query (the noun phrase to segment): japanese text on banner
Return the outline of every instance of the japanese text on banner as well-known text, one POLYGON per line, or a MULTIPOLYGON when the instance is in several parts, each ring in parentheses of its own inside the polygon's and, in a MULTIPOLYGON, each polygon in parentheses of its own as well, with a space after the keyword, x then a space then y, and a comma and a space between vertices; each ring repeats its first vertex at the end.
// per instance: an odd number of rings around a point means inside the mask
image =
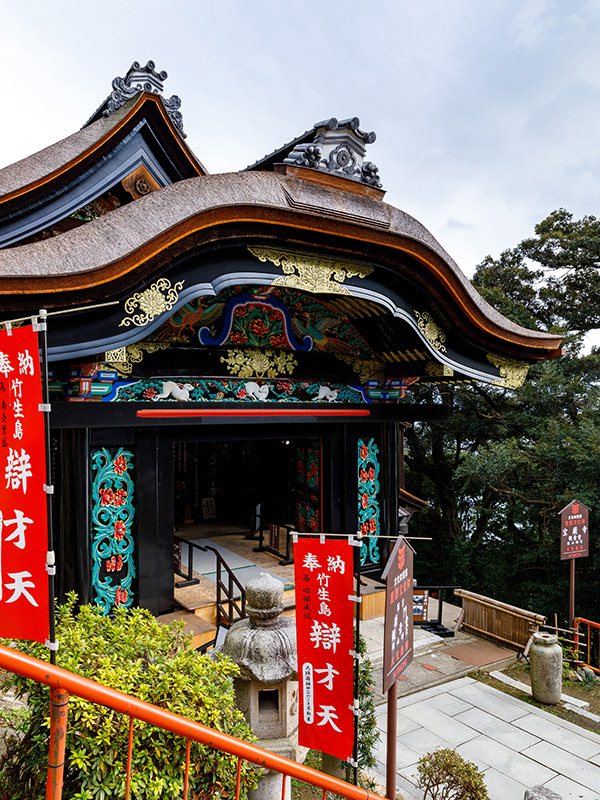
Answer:
POLYGON ((48 575, 46 569, 47 535, 47 499, 44 487, 46 476, 45 431, 44 413, 39 408, 42 401, 38 338, 31 326, 13 329, 10 336, 5 329, 0 332, 0 636, 44 642, 48 636, 48 575))
POLYGON ((298 541, 294 546, 299 689, 300 693, 299 743, 345 760, 352 756, 354 739, 353 688, 353 601, 349 598, 353 592, 353 548, 346 540, 328 541, 321 544, 318 539, 306 538, 298 541))

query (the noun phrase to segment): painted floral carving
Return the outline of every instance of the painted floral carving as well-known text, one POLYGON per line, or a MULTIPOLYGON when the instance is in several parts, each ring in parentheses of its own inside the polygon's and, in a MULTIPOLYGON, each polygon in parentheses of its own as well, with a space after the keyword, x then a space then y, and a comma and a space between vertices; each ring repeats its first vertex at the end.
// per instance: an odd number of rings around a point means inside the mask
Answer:
POLYGON ((296 527, 300 531, 318 532, 321 528, 321 447, 318 439, 311 439, 296 448, 296 482, 299 499, 296 505, 296 527))
POLYGON ((134 497, 134 485, 132 477, 133 453, 122 448, 113 453, 105 447, 92 453, 91 461, 92 467, 91 525, 92 591, 92 600, 100 605, 104 613, 108 613, 118 605, 131 606, 134 599, 132 586, 135 576, 133 526, 135 516, 134 497))
POLYGON ((375 564, 379 563, 381 556, 378 546, 378 539, 380 531, 380 518, 379 495, 380 490, 379 477, 380 470, 379 451, 374 439, 364 441, 359 439, 358 444, 358 526, 362 535, 369 538, 362 544, 360 553, 361 565, 368 563, 375 564))

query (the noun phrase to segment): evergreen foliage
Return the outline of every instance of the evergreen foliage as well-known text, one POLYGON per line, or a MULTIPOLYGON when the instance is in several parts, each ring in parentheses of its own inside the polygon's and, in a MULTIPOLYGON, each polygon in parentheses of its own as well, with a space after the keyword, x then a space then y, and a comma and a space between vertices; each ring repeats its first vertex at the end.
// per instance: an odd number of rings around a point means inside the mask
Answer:
MULTIPOLYGON (((235 705, 231 678, 238 669, 229 659, 200 656, 190 645, 190 637, 182 633, 183 623, 159 624, 148 610, 116 608, 113 619, 105 617, 96 606, 82 606, 77 614, 75 595, 70 595, 66 604, 58 609, 59 666, 241 739, 254 740, 249 727, 235 705)), ((111 800, 125 797, 125 790, 129 718, 72 696, 69 703, 63 799, 68 800, 111 800)), ((27 700, 29 713, 20 724, 21 732, 8 741, 8 751, 0 758, 0 799, 5 800, 34 800, 45 797, 49 723, 49 687, 8 673, 0 684, 1 690, 14 689, 27 700)), ((134 728, 131 800, 155 800, 182 797, 187 740, 138 721, 134 728)), ((237 758, 192 742, 190 769, 190 797, 205 798, 228 796, 236 781, 237 758)), ((242 762, 242 792, 244 797, 257 778, 251 765, 242 762)), ((48 652, 42 645, 19 642, 16 647, 46 661, 48 652)))
POLYGON ((475 764, 464 759, 454 750, 447 748, 433 751, 420 758, 418 765, 419 776, 417 786, 424 791, 423 800, 430 798, 434 800, 489 800, 483 774, 475 764))
POLYGON ((376 714, 373 696, 374 683, 372 663, 367 655, 366 643, 363 636, 359 635, 358 653, 362 657, 359 663, 358 693, 359 697, 358 734, 358 770, 365 770, 375 766, 375 748, 380 737, 376 724, 376 714))
MULTIPOLYGON (((525 386, 515 390, 492 386, 460 384, 444 387, 416 386, 417 400, 445 403, 451 411, 448 421, 419 423, 407 431, 406 488, 432 505, 411 522, 411 534, 434 537, 431 543, 419 543, 415 568, 420 584, 455 583, 472 590, 550 616, 556 611, 564 624, 568 617, 568 567, 560 561, 560 510, 575 497, 590 508, 592 532, 600 522, 600 350, 583 354, 583 336, 600 325, 600 221, 590 216, 577 221, 562 208, 537 225, 533 236, 494 260, 488 256, 477 269, 472 284, 501 313, 523 326, 565 335, 565 356, 531 366, 525 386)), ((596 589, 600 552, 593 534, 590 538, 590 557, 577 560, 577 614, 600 621, 600 597, 596 589)))

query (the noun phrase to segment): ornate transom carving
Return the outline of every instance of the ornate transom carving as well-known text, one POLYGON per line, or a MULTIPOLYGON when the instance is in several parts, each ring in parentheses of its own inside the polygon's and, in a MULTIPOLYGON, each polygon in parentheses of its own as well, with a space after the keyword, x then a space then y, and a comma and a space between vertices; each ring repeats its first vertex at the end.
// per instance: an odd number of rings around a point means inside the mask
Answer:
POLYGON ((227 356, 221 356, 220 361, 225 364, 229 373, 241 377, 255 377, 259 378, 268 377, 274 378, 283 375, 291 375, 298 363, 291 353, 256 349, 232 349, 227 351, 227 356))
POLYGON ((298 289, 315 294, 322 293, 351 295, 350 289, 343 285, 346 279, 354 277, 364 278, 373 271, 373 267, 369 265, 359 265, 330 258, 288 251, 248 246, 249 251, 262 262, 269 261, 282 269, 285 277, 275 279, 271 285, 298 289))

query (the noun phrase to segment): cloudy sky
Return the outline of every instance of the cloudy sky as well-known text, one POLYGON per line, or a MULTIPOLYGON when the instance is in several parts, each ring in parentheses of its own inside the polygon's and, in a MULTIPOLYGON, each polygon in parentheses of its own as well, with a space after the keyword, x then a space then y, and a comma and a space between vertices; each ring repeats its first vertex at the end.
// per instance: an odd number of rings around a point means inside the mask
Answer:
POLYGON ((484 257, 519 243, 553 209, 563 206, 578 216, 600 213, 600 0, 320 0, 187 0, 85 3, 66 0, 1 0, 0 61, 2 68, 0 147, 0 167, 17 160, 77 130, 109 93, 114 76, 124 76, 132 61, 155 60, 157 69, 169 72, 164 93, 180 95, 188 143, 211 173, 240 169, 306 130, 322 118, 359 116, 363 128, 378 133, 368 157, 379 166, 387 201, 403 209, 425 224, 468 275, 484 257))

